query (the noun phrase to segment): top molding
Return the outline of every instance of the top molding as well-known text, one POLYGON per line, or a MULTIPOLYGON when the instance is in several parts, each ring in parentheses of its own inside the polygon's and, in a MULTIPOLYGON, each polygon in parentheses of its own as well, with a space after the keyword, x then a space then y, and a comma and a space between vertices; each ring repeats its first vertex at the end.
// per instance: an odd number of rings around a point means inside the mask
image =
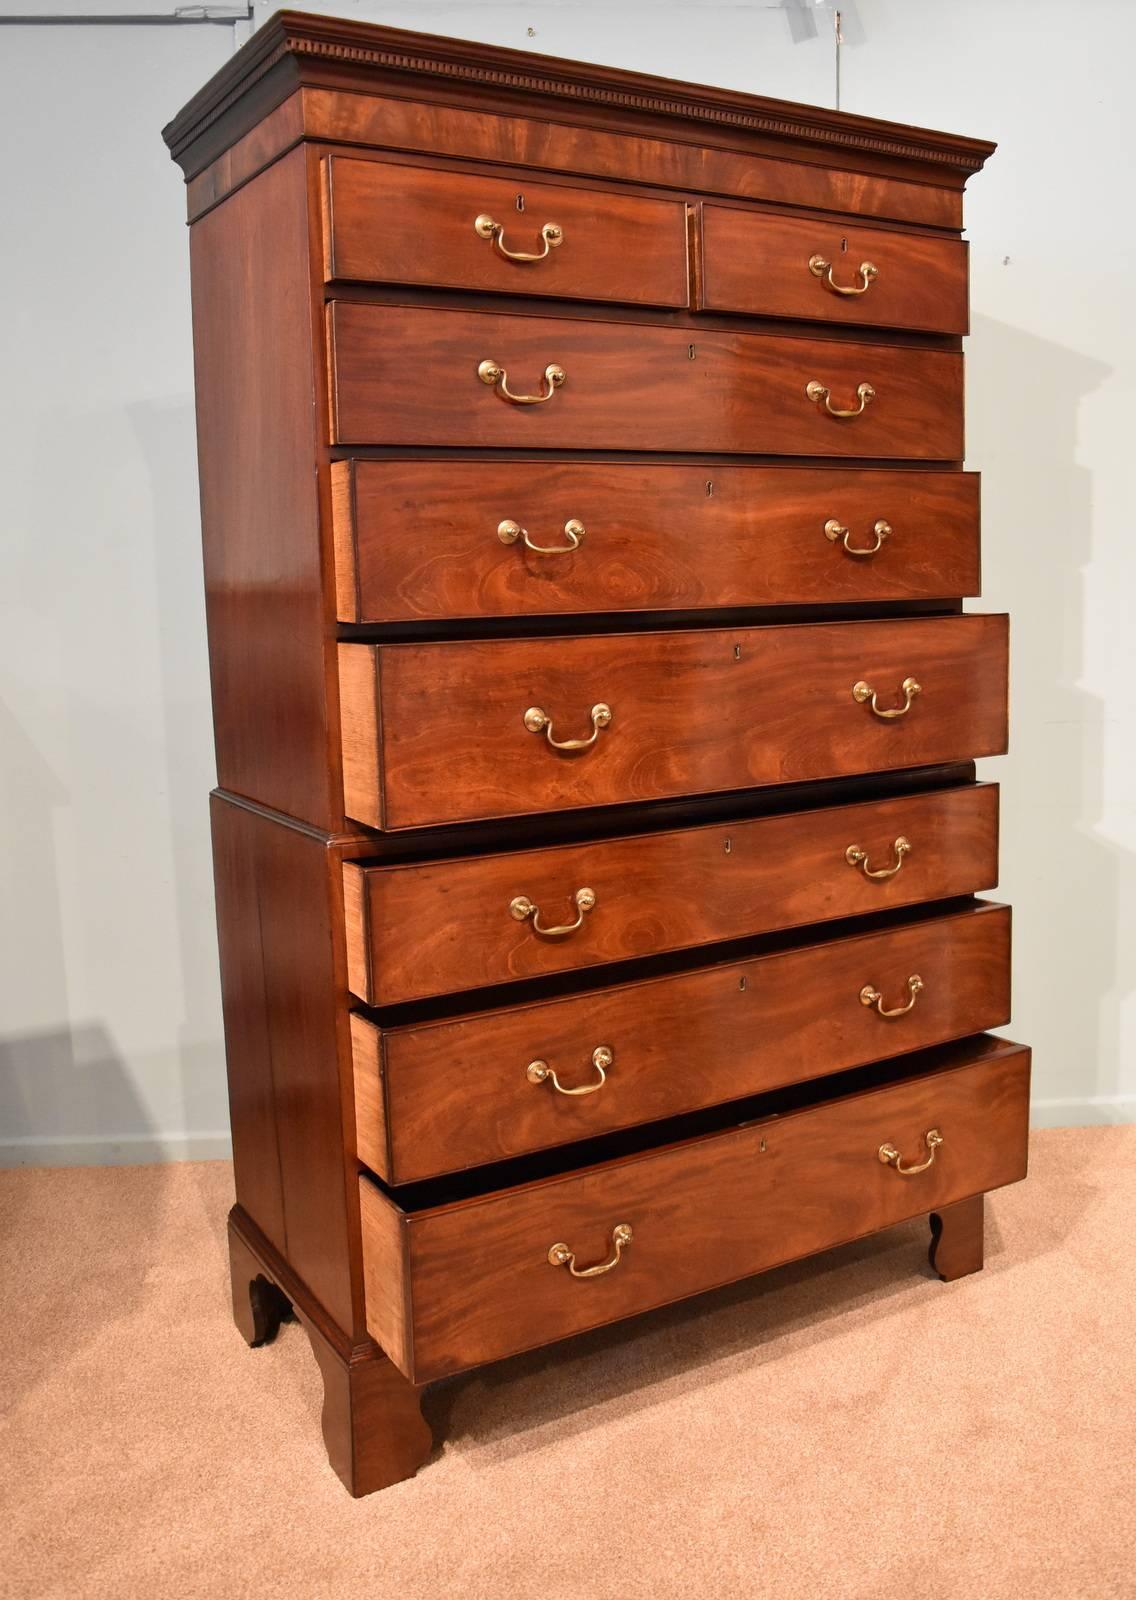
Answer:
POLYGON ((370 73, 377 78, 401 74, 524 96, 610 107, 626 113, 683 120, 827 149, 923 163, 964 175, 978 171, 995 148, 993 143, 830 110, 525 52, 335 18, 281 10, 272 17, 163 129, 164 140, 189 177, 300 85, 336 86, 337 69, 351 71, 353 88, 370 73), (193 148, 224 116, 256 90, 251 103, 230 131, 217 129, 200 153, 193 148))

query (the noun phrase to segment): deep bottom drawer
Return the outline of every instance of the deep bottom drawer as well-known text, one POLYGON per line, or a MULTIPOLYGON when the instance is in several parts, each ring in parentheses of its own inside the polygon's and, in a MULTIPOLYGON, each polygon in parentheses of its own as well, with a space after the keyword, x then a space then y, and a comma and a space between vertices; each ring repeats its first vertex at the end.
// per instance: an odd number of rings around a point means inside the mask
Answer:
POLYGON ((857 1077, 846 1093, 801 1105, 805 1091, 757 1104, 755 1120, 568 1171, 557 1171, 485 1193, 456 1183, 451 1198, 438 1198, 438 1184, 402 1192, 398 1202, 367 1177, 360 1179, 368 1329, 408 1378, 423 1383, 667 1303, 852 1239, 1020 1179, 1026 1172, 1030 1051, 1008 1041, 984 1036, 857 1077), (931 1129, 942 1135, 931 1165, 909 1177, 880 1161, 880 1146, 894 1145, 908 1165, 925 1161, 931 1129), (612 1270, 580 1280, 554 1248, 563 1245, 581 1269, 620 1257, 612 1270), (613 1243, 620 1228, 631 1232, 620 1252, 613 1243))

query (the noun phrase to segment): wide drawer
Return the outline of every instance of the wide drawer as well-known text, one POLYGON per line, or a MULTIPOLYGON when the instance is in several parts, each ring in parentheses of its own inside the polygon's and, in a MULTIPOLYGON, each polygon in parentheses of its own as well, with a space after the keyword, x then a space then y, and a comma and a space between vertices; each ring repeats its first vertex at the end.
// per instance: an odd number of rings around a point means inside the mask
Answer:
POLYGON ((682 201, 650 199, 571 186, 490 177, 332 156, 325 163, 325 275, 329 280, 408 283, 482 291, 681 307, 689 302, 685 207, 682 201))
POLYGON ((845 225, 841 222, 788 219, 718 204, 702 205, 702 309, 946 333, 966 333, 968 325, 967 246, 961 241, 845 225))
POLYGON ((962 355, 957 353, 840 340, 808 339, 719 329, 687 329, 624 322, 389 306, 340 301, 329 307, 332 362, 332 435, 334 443, 603 449, 956 460, 963 456, 962 355), (828 409, 860 413, 835 417, 828 409))
POLYGON ((937 618, 556 638, 389 645, 339 645, 346 809, 359 822, 389 829, 755 787, 942 763, 1005 751, 1008 625, 1004 616, 956 615, 937 618))
POLYGON ((352 1016, 358 1156, 393 1185, 495 1161, 699 1109, 1001 1026, 1009 1018, 1010 916, 1008 907, 982 904, 959 913, 931 915, 894 927, 575 995, 437 1021, 382 1028, 360 1015, 352 1016))
POLYGON ((588 843, 402 865, 344 864, 349 986, 366 1005, 383 1006, 729 940, 987 890, 997 883, 998 789, 984 784, 588 843), (581 912, 576 897, 586 890, 591 908, 581 912))
POLYGON ((407 1376, 422 1383, 666 1303, 858 1237, 1020 1179, 1027 1169, 1029 1051, 1008 1041, 985 1036, 932 1054, 904 1060, 900 1070, 916 1073, 873 1087, 674 1144, 497 1190, 432 1204, 430 1194, 397 1202, 367 1176, 360 1178, 367 1325, 370 1333, 407 1376), (613 1232, 622 1226, 632 1234, 613 1270, 582 1280, 572 1276, 555 1246, 565 1245, 582 1268, 613 1259, 613 1232), (880 1161, 880 1146, 890 1143, 908 1165, 925 1161, 930 1130, 942 1135, 931 1165, 911 1177, 880 1161))
POLYGON ((436 463, 418 460, 353 460, 332 465, 338 612, 341 621, 376 623, 470 617, 918 600, 976 595, 979 591, 979 478, 974 472, 670 465, 634 463, 453 461, 441 473, 436 463))

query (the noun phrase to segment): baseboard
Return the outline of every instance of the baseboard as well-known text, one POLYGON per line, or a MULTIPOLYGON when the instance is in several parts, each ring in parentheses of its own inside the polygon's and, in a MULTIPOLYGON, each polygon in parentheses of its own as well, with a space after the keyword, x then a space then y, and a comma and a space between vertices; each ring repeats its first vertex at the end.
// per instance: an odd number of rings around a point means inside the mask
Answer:
POLYGON ((230 1159, 232 1154, 231 1137, 227 1131, 220 1132, 163 1135, 150 1133, 77 1139, 69 1136, 39 1137, 0 1141, 0 1168, 31 1166, 48 1167, 145 1164, 230 1159))
POLYGON ((1036 1100, 1031 1103, 1031 1126, 1038 1129, 1084 1126, 1101 1126, 1136 1123, 1136 1096, 1103 1096, 1101 1097, 1036 1100))

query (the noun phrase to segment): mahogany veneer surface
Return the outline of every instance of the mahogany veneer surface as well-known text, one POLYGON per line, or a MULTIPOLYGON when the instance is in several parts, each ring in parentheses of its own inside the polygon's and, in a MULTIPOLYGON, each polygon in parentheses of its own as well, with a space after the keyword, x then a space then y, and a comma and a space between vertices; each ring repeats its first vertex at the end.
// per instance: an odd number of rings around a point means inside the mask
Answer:
POLYGON ((953 460, 963 456, 962 356, 950 351, 723 329, 718 324, 680 328, 586 318, 565 318, 339 301, 329 307, 333 442, 340 444, 447 445, 557 449, 709 452, 812 457, 867 457, 953 460), (479 366, 488 359, 504 368, 511 393, 535 397, 547 392, 546 368, 556 364, 566 376, 547 401, 517 407, 479 378, 479 366), (860 384, 871 383, 876 395, 857 416, 833 416, 805 392, 813 380, 830 389, 833 410, 855 409, 860 384))
POLYGON ((332 470, 340 619, 350 622, 407 622, 489 617, 933 600, 979 592, 979 482, 977 474, 956 472, 598 463, 583 461, 452 461, 442 474, 433 460, 337 461, 332 470), (498 531, 504 521, 518 524, 540 550, 530 550, 519 535, 504 543, 498 531), (845 530, 831 537, 830 522, 845 530))
POLYGON ((1003 1024, 1009 1018, 1009 909, 981 904, 979 908, 773 954, 752 956, 676 974, 442 1021, 381 1028, 357 1018, 355 1069, 358 1140, 368 1166, 396 1184, 662 1118, 899 1054, 1003 1024), (549 1079, 534 1083, 526 1074, 534 1059, 555 1070, 563 1087, 579 1090, 598 1083, 595 1051, 611 1055, 603 1085, 588 1095, 561 1093, 549 1079), (887 1018, 860 999, 865 984, 881 990, 887 1008, 904 1006, 913 974, 924 984, 911 1011, 887 1018), (386 1088, 383 1109, 369 1106, 386 1088))
POLYGON ((389 1006, 430 996, 583 968, 989 890, 998 882, 998 790, 993 785, 968 785, 954 789, 580 844, 401 865, 344 864, 349 984, 356 995, 371 1006, 389 1006), (579 916, 574 897, 580 888, 591 888, 596 901, 573 934, 548 939, 509 913, 513 899, 522 895, 540 907, 544 924, 563 925, 579 916), (848 862, 849 848, 865 852, 865 863, 848 862), (891 876, 870 878, 864 866, 891 876))
POLYGON ((951 1279, 980 1268, 985 1192, 1024 1174, 1029 1051, 982 1033, 1008 1018, 1009 910, 972 898, 997 884, 997 790, 975 782, 974 759, 1006 748, 1007 620, 960 610, 980 589, 978 477, 964 471, 962 335, 969 321, 961 191, 994 148, 984 141, 472 43, 285 11, 268 21, 164 130, 187 179, 205 576, 219 783, 213 802, 215 873, 237 1192, 230 1228, 234 1317, 246 1341, 266 1342, 293 1307, 321 1368, 329 1462, 355 1495, 410 1477, 431 1450, 417 1395, 421 1384, 927 1213, 934 1271, 951 1279))
MULTIPOLYGON (((415 1210, 402 1209, 366 1176, 360 1179, 364 1236, 396 1220, 403 1231, 401 1337, 407 1375, 422 1382, 626 1316, 859 1236, 1019 1179, 1025 1175, 1028 1120, 1029 1051, 1007 1041, 990 1039, 953 1057, 954 1065, 873 1090, 527 1185, 415 1210), (634 1234, 616 1271, 581 1282, 547 1260, 550 1247, 564 1241, 586 1266, 610 1258, 612 1231, 623 1222, 634 1234), (892 1142, 911 1165, 926 1157, 925 1136, 934 1128, 945 1141, 932 1167, 914 1182, 878 1160, 879 1146, 892 1142)), ((376 1288, 375 1267, 389 1258, 368 1257, 368 1282, 376 1288)))
POLYGON ((387 829, 666 797, 920 766, 1005 750, 1008 630, 1005 617, 972 615, 913 620, 434 644, 340 645, 347 809, 357 820, 387 829), (608 706, 612 719, 589 748, 565 752, 525 726, 525 711, 535 708, 550 716, 552 736, 563 741, 590 737, 595 705, 608 706), (880 710, 897 711, 905 702, 904 683, 911 677, 921 686, 906 716, 886 720, 852 698, 855 684, 865 681, 878 693, 880 710))

